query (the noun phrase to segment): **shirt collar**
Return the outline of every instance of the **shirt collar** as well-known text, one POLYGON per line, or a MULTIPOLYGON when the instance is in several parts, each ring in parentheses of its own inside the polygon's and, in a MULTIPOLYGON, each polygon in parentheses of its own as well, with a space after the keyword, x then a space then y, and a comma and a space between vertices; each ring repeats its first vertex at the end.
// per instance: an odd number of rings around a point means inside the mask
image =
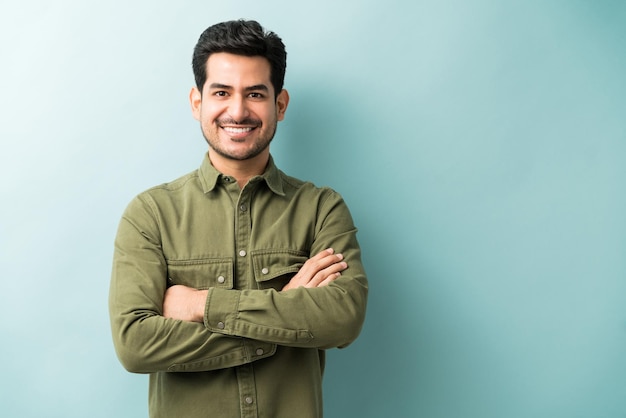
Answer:
MULTIPOLYGON (((208 193, 215 189, 219 179, 225 176, 216 169, 211 163, 207 152, 202 162, 199 172, 199 176, 203 189, 204 193, 208 193)), ((284 196, 283 179, 278 168, 277 168, 271 155, 270 155, 267 167, 264 173, 259 177, 266 182, 271 191, 278 195, 284 196)))

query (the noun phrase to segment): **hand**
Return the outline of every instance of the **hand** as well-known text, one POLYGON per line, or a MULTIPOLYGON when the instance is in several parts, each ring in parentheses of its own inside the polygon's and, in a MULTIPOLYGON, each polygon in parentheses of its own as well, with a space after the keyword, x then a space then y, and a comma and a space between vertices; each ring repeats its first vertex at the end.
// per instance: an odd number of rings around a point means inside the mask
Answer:
POLYGON ((347 268, 347 263, 343 261, 343 254, 334 254, 334 249, 330 248, 322 251, 313 257, 306 261, 302 267, 294 277, 283 287, 282 291, 290 290, 300 287, 310 288, 326 286, 339 277, 342 271, 347 268))
POLYGON ((185 321, 198 322, 202 323, 204 319, 204 313, 206 300, 208 292, 207 290, 199 290, 182 285, 174 285, 167 289, 164 296, 163 307, 163 317, 181 320, 185 321))

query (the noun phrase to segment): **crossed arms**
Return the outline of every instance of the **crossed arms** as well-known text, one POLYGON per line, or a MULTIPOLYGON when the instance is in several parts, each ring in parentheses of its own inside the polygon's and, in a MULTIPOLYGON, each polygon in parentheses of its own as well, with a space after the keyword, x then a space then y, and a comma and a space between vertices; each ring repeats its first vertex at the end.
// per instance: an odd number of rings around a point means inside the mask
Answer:
MULTIPOLYGON (((348 267, 341 254, 335 254, 334 249, 330 248, 319 253, 305 262, 296 275, 282 288, 283 292, 300 287, 309 288, 314 288, 326 286, 339 277, 342 271, 348 267)), ((174 285, 166 290, 163 303, 163 317, 192 322, 203 323, 208 290, 199 290, 183 285, 174 285)))
POLYGON ((166 234, 162 230, 164 223, 149 196, 135 199, 129 206, 120 223, 116 240, 109 304, 114 346, 121 362, 130 372, 147 373, 162 371, 206 371, 236 366, 274 355, 278 345, 322 349, 348 346, 358 335, 364 320, 368 286, 360 258, 360 251, 351 217, 341 198, 333 194, 325 202, 321 215, 324 225, 317 234, 310 250, 315 256, 307 260, 304 256, 299 270, 292 270, 294 275, 280 290, 271 288, 241 290, 217 286, 206 288, 167 284, 169 261, 165 259, 163 238, 166 234), (335 254, 330 248, 338 249, 335 254))

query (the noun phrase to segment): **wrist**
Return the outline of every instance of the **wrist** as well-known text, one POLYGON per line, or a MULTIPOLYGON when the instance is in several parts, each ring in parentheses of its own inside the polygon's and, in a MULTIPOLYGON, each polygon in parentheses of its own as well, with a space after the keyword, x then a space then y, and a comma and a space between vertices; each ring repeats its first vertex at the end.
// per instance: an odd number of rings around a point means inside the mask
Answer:
POLYGON ((196 309, 195 310, 195 315, 194 322, 204 323, 204 316, 206 305, 206 301, 208 294, 208 290, 198 290, 196 293, 196 300, 194 305, 196 309))

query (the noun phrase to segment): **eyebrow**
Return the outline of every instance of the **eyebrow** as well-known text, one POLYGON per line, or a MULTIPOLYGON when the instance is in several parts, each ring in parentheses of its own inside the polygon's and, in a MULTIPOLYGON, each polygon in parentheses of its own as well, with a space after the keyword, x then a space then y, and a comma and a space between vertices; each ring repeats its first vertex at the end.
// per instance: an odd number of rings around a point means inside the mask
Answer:
MULTIPOLYGON (((247 92, 254 91, 262 91, 269 92, 269 89, 267 85, 263 84, 256 84, 258 85, 253 85, 245 88, 244 90, 247 92)), ((209 85, 210 89, 216 89, 231 90, 234 88, 231 86, 219 83, 213 83, 209 85)))

